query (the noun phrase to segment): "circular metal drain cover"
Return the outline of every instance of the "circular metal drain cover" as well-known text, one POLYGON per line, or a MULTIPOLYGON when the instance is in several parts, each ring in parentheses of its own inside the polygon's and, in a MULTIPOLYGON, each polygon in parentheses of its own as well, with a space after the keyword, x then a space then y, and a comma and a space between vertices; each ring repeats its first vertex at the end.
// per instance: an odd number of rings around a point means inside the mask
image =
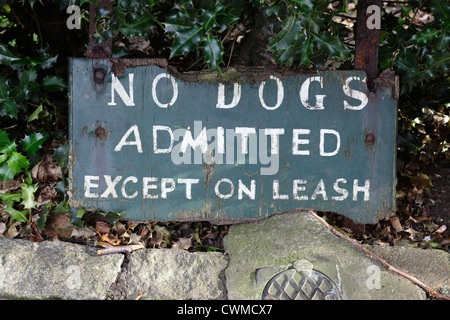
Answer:
POLYGON ((343 299, 338 287, 331 279, 324 274, 316 270, 306 271, 297 271, 294 267, 277 274, 269 280, 264 289, 262 297, 265 300, 339 300, 343 299))

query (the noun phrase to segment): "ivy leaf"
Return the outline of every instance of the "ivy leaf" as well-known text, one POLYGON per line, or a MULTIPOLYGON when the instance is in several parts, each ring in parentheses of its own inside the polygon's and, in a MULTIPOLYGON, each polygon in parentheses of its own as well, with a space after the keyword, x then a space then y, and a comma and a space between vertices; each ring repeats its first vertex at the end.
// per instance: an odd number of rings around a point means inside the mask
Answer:
POLYGON ((205 60, 208 64, 211 70, 212 69, 217 69, 218 65, 223 62, 223 50, 221 42, 214 36, 208 35, 204 43, 205 60))
POLYGON ((338 38, 333 37, 327 33, 317 34, 311 33, 314 42, 318 49, 326 52, 329 57, 337 57, 340 59, 345 59, 348 55, 350 51, 343 44, 338 38))
POLYGON ((173 44, 171 47, 171 51, 169 59, 176 56, 181 55, 185 55, 196 48, 198 44, 202 41, 203 35, 203 28, 201 27, 195 26, 176 32, 176 36, 173 44))
POLYGON ((30 155, 36 153, 39 148, 41 148, 42 145, 46 139, 46 137, 41 133, 37 132, 25 137, 22 141, 21 139, 21 145, 22 149, 30 155))
POLYGON ((15 221, 19 221, 24 223, 28 222, 28 218, 29 212, 26 210, 20 211, 13 208, 13 202, 8 202, 8 205, 6 209, 3 210, 11 215, 11 219, 10 220, 11 222, 15 221))
POLYGON ((61 78, 56 76, 48 76, 43 80, 42 84, 43 88, 48 91, 59 91, 63 90, 67 88, 67 86, 61 78))
POLYGON ((12 171, 13 172, 13 176, 18 173, 23 169, 28 169, 29 167, 29 163, 28 159, 21 154, 17 152, 13 152, 10 157, 6 162, 8 166, 12 171))

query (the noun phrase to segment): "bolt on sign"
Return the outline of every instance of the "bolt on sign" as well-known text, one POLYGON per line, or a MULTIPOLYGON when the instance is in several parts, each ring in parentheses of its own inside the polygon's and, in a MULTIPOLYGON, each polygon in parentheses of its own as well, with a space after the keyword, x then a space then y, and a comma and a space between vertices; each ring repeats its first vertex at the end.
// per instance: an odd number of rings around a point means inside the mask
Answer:
POLYGON ((308 74, 270 74, 260 77, 251 72, 230 72, 219 75, 208 73, 188 73, 176 76, 147 60, 136 60, 118 73, 112 61, 73 58, 70 63, 70 136, 71 150, 70 169, 71 207, 123 212, 125 218, 141 220, 206 220, 226 223, 259 218, 299 208, 338 212, 362 223, 369 223, 391 214, 395 205, 396 105, 392 88, 379 78, 377 91, 371 93, 366 87, 366 74, 362 71, 327 71, 308 74))

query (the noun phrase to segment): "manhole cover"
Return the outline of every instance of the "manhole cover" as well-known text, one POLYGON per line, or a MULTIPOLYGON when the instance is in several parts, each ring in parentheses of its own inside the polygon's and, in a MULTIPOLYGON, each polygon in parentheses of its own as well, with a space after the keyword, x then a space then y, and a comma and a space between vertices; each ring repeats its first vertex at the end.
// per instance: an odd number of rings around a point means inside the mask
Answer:
POLYGON ((331 279, 324 274, 316 270, 306 271, 297 271, 294 267, 277 274, 269 280, 264 289, 262 297, 265 300, 339 300, 343 299, 337 286, 331 279))

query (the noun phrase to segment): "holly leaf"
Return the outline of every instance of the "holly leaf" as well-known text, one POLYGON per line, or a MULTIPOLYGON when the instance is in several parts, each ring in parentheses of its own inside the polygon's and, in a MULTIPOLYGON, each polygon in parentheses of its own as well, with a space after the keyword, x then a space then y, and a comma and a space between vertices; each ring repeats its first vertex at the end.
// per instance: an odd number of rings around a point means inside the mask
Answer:
POLYGON ((20 193, 9 193, 9 192, 5 194, 0 194, 0 197, 4 203, 13 201, 18 202, 22 199, 22 194, 20 193))
POLYGON ((16 151, 16 147, 17 147, 16 143, 14 141, 12 142, 9 141, 8 143, 1 147, 0 148, 0 163, 1 163, 7 160, 12 153, 16 151))
POLYGON ((205 62, 209 65, 210 69, 217 69, 218 65, 223 62, 223 48, 221 42, 214 36, 208 35, 204 43, 205 62))
POLYGON ((28 218, 29 212, 26 210, 20 211, 13 208, 13 202, 8 202, 8 204, 7 208, 3 210, 11 215, 10 222, 17 221, 26 223, 27 221, 28 223, 28 218))
POLYGON ((53 159, 62 167, 65 167, 68 163, 69 144, 67 143, 64 144, 55 149, 55 151, 53 155, 53 159))
POLYGON ((131 20, 132 21, 122 23, 119 28, 118 31, 128 36, 143 36, 147 34, 154 26, 152 21, 151 18, 137 17, 137 20, 136 18, 131 20))
POLYGON ((19 108, 19 105, 13 99, 9 98, 2 103, 2 107, 6 112, 7 115, 12 118, 17 119, 18 112, 19 108))
POLYGON ((10 65, 12 62, 20 59, 19 57, 15 56, 11 53, 6 45, 0 44, 0 64, 10 65))
POLYGON ((293 16, 288 16, 283 22, 283 27, 276 37, 273 43, 269 49, 275 51, 275 57, 278 63, 291 65, 293 61, 294 56, 297 51, 298 45, 298 39, 303 36, 302 32, 303 28, 301 25, 300 21, 293 16))
POLYGON ((29 163, 28 159, 21 154, 17 152, 13 152, 10 157, 6 162, 8 166, 12 171, 14 175, 18 173, 23 169, 28 169, 29 165, 29 163))
POLYGON ((23 200, 20 204, 24 206, 25 209, 31 209, 36 207, 37 202, 34 201, 35 199, 34 193, 36 192, 38 188, 38 184, 32 184, 22 183, 21 187, 23 200))
POLYGON ((46 137, 41 133, 37 132, 25 137, 21 142, 21 146, 24 151, 28 154, 31 155, 36 153, 39 148, 41 148, 42 145, 46 139, 46 137))
POLYGON ((302 43, 300 50, 301 58, 299 63, 307 66, 310 66, 313 62, 309 59, 309 55, 313 52, 313 45, 310 37, 306 37, 306 38, 302 43))
POLYGON ((2 130, 0 130, 0 147, 1 147, 9 143, 10 141, 6 132, 2 130))
POLYGON ((61 91, 67 88, 67 86, 61 78, 56 76, 48 76, 43 80, 42 84, 43 88, 48 91, 61 91))
POLYGON ((422 46, 424 46, 430 43, 438 36, 441 31, 434 29, 429 28, 431 29, 426 29, 420 32, 413 35, 410 40, 413 43, 422 46))
POLYGON ((8 166, 7 162, 4 162, 0 164, 0 180, 4 182, 10 180, 14 178, 15 174, 13 170, 8 166))
POLYGON ((432 0, 430 4, 430 7, 433 13, 433 16, 438 19, 442 21, 448 20, 450 16, 450 5, 447 1, 437 0, 432 0))
POLYGON ((201 17, 201 22, 205 30, 208 31, 214 27, 219 25, 217 24, 216 17, 221 14, 222 14, 225 8, 225 6, 220 5, 214 6, 209 9, 204 11, 201 17))
POLYGON ((329 57, 336 57, 340 59, 345 59, 351 51, 346 48, 342 42, 337 37, 333 37, 327 33, 317 34, 311 33, 314 42, 318 49, 323 51, 327 53, 329 57))
POLYGON ((30 122, 39 118, 39 114, 43 111, 43 107, 41 103, 36 109, 30 116, 27 121, 28 122, 30 122))
POLYGON ((173 45, 171 47, 171 51, 169 59, 179 55, 185 55, 196 48, 199 43, 203 40, 203 28, 201 27, 194 26, 189 28, 181 30, 176 32, 176 34, 173 45))
POLYGON ((290 47, 294 45, 299 36, 301 36, 302 27, 299 20, 292 16, 288 16, 283 22, 283 26, 281 31, 276 36, 274 45, 272 45, 270 49, 275 50, 273 49, 280 50, 286 50, 290 47))

